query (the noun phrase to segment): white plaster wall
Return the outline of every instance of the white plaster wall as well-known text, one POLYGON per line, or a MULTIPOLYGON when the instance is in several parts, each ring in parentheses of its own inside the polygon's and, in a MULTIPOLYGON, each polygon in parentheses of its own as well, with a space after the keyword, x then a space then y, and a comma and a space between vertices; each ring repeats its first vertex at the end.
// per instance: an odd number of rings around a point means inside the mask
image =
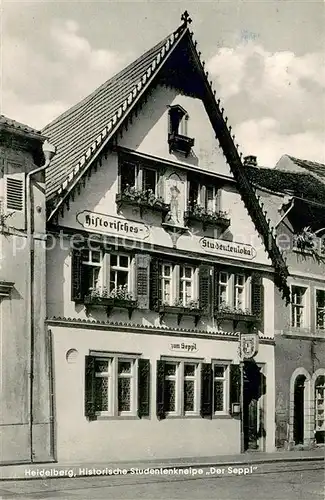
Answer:
MULTIPOLYGON (((203 339, 173 337, 141 334, 123 333, 77 329, 69 329, 62 327, 50 327, 53 333, 56 391, 57 447, 59 461, 113 461, 194 456, 210 456, 218 454, 238 453, 240 449, 240 422, 232 418, 225 419, 181 418, 166 419, 162 421, 157 420, 155 407, 156 395, 156 361, 163 355, 173 355, 169 350, 169 343, 180 341, 196 342, 199 351, 194 356, 209 362, 211 358, 224 359, 237 363, 237 342, 214 341, 203 339), (88 422, 84 414, 84 371, 85 355, 89 354, 89 350, 97 350, 138 353, 151 360, 151 417, 138 420, 100 420, 88 422), (70 348, 78 349, 78 357, 75 364, 68 364, 65 357, 70 348)), ((183 357, 194 357, 186 354, 183 357)))

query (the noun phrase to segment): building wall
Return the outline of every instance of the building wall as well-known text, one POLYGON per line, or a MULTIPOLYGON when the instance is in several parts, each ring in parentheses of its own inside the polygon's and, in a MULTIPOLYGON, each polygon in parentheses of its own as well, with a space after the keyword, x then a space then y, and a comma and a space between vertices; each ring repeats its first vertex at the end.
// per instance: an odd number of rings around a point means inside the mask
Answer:
MULTIPOLYGON (((201 417, 191 418, 167 418, 159 421, 155 412, 156 392, 156 361, 162 356, 171 356, 170 344, 177 342, 195 342, 198 351, 194 354, 188 353, 177 354, 177 357, 197 359, 207 362, 214 358, 238 363, 237 342, 199 338, 194 335, 185 337, 165 334, 157 335, 149 332, 137 333, 126 333, 76 327, 49 325, 53 340, 56 392, 57 452, 59 461, 82 461, 86 462, 136 460, 201 456, 212 456, 220 454, 235 454, 240 452, 240 421, 230 417, 206 419, 201 417), (117 352, 121 353, 130 352, 142 354, 144 358, 150 359, 151 367, 151 413, 149 418, 124 420, 120 418, 88 421, 84 415, 84 373, 85 357, 91 350, 117 352), (72 349, 77 350, 71 363, 67 362, 67 353, 72 349)), ((266 451, 274 451, 274 371, 273 346, 261 345, 256 361, 265 364, 268 383, 266 422, 266 451)))
MULTIPOLYGON (((48 345, 44 324, 46 313, 45 289, 46 279, 45 250, 44 240, 45 232, 45 212, 44 177, 38 176, 32 184, 32 197, 34 201, 35 211, 33 218, 36 234, 33 254, 30 250, 26 229, 26 206, 22 212, 13 212, 6 220, 0 231, 1 256, 0 281, 15 283, 8 297, 0 297, 1 333, 1 385, 2 393, 0 430, 1 434, 1 462, 21 462, 49 460, 51 455, 50 442, 49 372, 47 363, 48 345), (33 269, 32 274, 34 302, 32 315, 33 341, 31 335, 29 300, 30 294, 29 268, 31 260, 33 256, 33 269), (33 373, 32 401, 31 398, 31 372, 33 373), (34 357, 33 368, 31 364, 32 352, 34 357)), ((5 188, 7 175, 11 173, 7 165, 13 163, 17 172, 25 182, 27 172, 37 167, 32 160, 31 154, 24 150, 18 149, 19 141, 16 149, 3 146, 0 151, 3 168, 1 184, 2 196, 5 202, 5 188)), ((4 203, 4 215, 9 214, 4 203)))

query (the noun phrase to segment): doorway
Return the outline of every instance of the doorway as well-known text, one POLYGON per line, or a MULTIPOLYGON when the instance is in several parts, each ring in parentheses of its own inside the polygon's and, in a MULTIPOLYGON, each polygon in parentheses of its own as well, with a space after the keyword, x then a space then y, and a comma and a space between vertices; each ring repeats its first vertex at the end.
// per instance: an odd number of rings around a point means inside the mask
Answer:
POLYGON ((264 444, 266 435, 265 424, 265 407, 266 383, 266 378, 263 372, 263 366, 258 366, 254 360, 244 361, 243 374, 243 441, 244 451, 264 451, 264 444))
POLYGON ((293 438, 295 444, 304 444, 304 411, 305 387, 306 377, 303 375, 298 375, 295 381, 294 388, 294 408, 293 431, 293 438))

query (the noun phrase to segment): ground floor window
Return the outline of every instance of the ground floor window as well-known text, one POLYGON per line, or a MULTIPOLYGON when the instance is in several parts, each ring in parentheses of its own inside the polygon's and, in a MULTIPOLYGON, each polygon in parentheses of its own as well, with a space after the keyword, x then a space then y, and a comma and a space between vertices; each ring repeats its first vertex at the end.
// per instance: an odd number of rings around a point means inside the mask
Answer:
POLYGON ((143 416, 149 414, 150 382, 150 361, 129 355, 125 355, 121 354, 86 356, 85 385, 85 415, 90 418, 100 417, 143 416))
POLYGON ((167 358, 157 361, 157 418, 176 417, 185 417, 198 416, 211 418, 223 414, 231 414, 232 403, 240 404, 240 387, 241 381, 239 365, 224 361, 215 361, 208 363, 196 360, 167 358))

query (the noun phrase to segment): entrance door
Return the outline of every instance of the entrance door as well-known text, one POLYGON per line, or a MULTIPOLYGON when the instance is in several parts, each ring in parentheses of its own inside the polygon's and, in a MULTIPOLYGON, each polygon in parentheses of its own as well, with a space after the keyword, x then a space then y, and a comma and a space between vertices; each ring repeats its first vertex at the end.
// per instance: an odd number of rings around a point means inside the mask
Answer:
POLYGON ((265 430, 263 397, 266 393, 266 379, 259 366, 253 361, 244 361, 243 378, 243 423, 244 445, 244 450, 256 450, 263 451, 264 438, 266 434, 265 430))
POLYGON ((294 424, 293 435, 295 444, 303 444, 304 440, 304 394, 306 377, 304 375, 300 375, 295 379, 294 392, 294 424))

